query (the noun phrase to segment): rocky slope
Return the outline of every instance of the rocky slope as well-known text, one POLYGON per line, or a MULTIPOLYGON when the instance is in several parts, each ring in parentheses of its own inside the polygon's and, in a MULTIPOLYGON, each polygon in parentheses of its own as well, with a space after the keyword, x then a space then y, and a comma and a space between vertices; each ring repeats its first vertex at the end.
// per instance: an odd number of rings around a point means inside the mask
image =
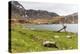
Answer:
POLYGON ((59 16, 57 13, 45 11, 46 10, 35 10, 31 9, 27 10, 21 5, 23 4, 21 4, 17 1, 12 1, 8 2, 11 4, 11 18, 18 18, 20 20, 26 21, 25 20, 31 23, 43 23, 41 24, 48 23, 46 24, 51 23, 53 24, 58 23, 56 24, 64 23, 73 24, 71 23, 76 24, 78 23, 78 13, 74 13, 66 16, 59 16))
POLYGON ((29 9, 31 10, 26 10, 26 14, 27 14, 29 18, 51 18, 56 16, 60 16, 59 15, 53 12, 49 12, 44 10, 37 10, 29 9))
POLYGON ((23 15, 25 15, 25 9, 19 2, 15 1, 10 1, 11 7, 11 11, 13 15, 14 15, 18 14, 22 16, 23 15))
POLYGON ((65 17, 65 23, 77 24, 78 22, 78 13, 77 12, 66 16, 65 17))
POLYGON ((22 16, 28 16, 25 18, 49 18, 57 16, 60 16, 58 14, 51 12, 50 12, 43 10, 35 10, 31 9, 27 10, 17 1, 10 1, 11 5, 11 10, 13 15, 18 14, 22 16))

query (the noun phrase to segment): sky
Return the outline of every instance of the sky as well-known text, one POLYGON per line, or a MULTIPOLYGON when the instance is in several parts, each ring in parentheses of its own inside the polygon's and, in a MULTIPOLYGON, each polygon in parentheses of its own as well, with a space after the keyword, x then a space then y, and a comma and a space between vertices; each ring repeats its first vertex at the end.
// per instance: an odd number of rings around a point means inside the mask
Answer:
POLYGON ((41 10, 45 10, 50 12, 54 12, 60 15, 61 16, 63 16, 68 15, 73 13, 78 12, 78 5, 76 4, 69 4, 57 3, 46 3, 34 2, 29 2, 23 1, 19 1, 19 3, 23 5, 24 8, 28 10, 28 9, 41 10))

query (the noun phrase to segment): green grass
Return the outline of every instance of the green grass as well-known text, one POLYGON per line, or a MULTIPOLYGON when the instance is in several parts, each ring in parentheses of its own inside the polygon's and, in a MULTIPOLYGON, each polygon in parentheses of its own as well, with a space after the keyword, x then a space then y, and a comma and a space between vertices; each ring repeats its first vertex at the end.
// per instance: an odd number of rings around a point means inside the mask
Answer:
POLYGON ((61 32, 59 33, 54 31, 40 30, 32 30, 28 28, 27 28, 22 29, 24 28, 20 25, 18 25, 11 28, 11 51, 14 52, 32 52, 36 51, 34 52, 43 51, 48 51, 61 50, 73 49, 77 49, 78 48, 77 45, 77 35, 74 33, 68 32, 70 33, 66 32, 61 32), (56 41, 56 46, 57 44, 58 48, 51 48, 45 47, 42 45, 42 41, 44 40, 52 41, 56 41), (72 36, 72 38, 70 38, 70 39, 65 37, 68 35, 72 36), (58 38, 54 38, 55 35, 58 35, 60 37, 58 38))

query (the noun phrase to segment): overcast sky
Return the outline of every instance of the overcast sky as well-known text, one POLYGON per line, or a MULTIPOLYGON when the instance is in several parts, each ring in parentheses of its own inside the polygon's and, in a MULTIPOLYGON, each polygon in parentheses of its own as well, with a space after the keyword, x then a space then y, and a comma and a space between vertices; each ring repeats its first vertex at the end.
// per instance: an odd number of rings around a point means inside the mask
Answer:
POLYGON ((76 4, 67 4, 55 3, 46 3, 34 2, 28 2, 24 1, 20 1, 18 2, 22 4, 24 8, 28 10, 28 9, 41 10, 45 10, 50 12, 54 12, 60 15, 68 15, 74 13, 74 12, 78 12, 78 8, 76 4))

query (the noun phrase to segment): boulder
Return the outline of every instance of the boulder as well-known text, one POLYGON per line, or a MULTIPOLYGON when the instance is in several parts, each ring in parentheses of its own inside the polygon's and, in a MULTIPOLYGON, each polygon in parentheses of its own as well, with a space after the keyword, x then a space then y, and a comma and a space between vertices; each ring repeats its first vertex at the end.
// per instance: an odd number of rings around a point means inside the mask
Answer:
POLYGON ((51 42, 53 41, 44 41, 43 44, 44 47, 55 48, 59 48, 56 46, 56 42, 55 41, 51 42))

